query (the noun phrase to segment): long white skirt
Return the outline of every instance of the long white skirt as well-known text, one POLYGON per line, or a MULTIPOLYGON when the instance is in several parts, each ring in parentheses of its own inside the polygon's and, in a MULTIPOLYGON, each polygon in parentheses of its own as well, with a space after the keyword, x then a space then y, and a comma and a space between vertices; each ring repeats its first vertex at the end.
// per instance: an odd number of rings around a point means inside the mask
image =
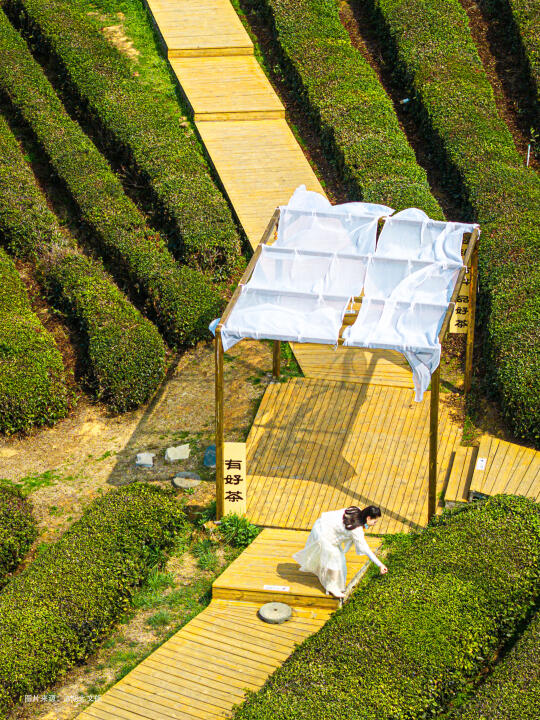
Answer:
POLYGON ((327 592, 335 591, 344 592, 346 585, 347 568, 345 554, 341 546, 330 542, 324 536, 321 525, 319 518, 314 524, 304 548, 291 556, 300 566, 300 571, 315 574, 327 592))

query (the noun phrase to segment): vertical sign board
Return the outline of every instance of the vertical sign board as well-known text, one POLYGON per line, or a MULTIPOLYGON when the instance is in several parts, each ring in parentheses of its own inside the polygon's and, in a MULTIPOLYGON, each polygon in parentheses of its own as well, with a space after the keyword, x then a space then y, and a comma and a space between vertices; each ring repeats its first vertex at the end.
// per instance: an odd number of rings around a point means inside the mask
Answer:
POLYGON ((223 486, 224 490, 223 507, 223 515, 230 513, 234 513, 241 516, 246 514, 246 493, 247 489, 246 476, 246 444, 241 442, 223 442, 223 486))
MULTIPOLYGON (((470 296, 469 292, 471 277, 469 271, 464 278, 458 295, 456 299, 456 304, 450 320, 449 333, 461 333, 465 334, 468 332, 469 310, 470 296)), ((468 249, 470 235, 467 235, 463 241, 461 252, 463 257, 468 249)))

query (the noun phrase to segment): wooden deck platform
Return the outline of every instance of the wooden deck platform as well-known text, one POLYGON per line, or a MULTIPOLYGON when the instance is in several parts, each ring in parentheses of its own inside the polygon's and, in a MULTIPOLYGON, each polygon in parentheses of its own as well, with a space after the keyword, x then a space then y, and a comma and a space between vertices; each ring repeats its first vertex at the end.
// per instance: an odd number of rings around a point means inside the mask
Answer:
POLYGON ((295 647, 324 624, 332 612, 329 608, 294 607, 292 619, 281 625, 272 625, 262 622, 256 615, 261 604, 214 599, 209 606, 138 665, 116 684, 77 716, 81 720, 140 720, 144 718, 152 720, 211 720, 230 717, 233 706, 241 702, 247 690, 256 690, 263 685, 267 678, 291 654, 295 647))
POLYGON ((470 485, 470 495, 493 495, 501 493, 521 495, 540 501, 540 452, 517 444, 507 442, 485 434, 481 439, 470 485))
MULTIPOLYGON (((363 384, 325 382, 296 377, 285 384, 275 383, 267 388, 247 441, 247 466, 248 470, 247 513, 250 520, 258 525, 308 530, 322 512, 350 505, 376 504, 382 507, 383 517, 376 531, 383 533, 407 531, 427 524, 429 407, 429 392, 425 394, 423 402, 415 403, 412 390, 363 384)), ((453 419, 442 394, 440 414, 438 491, 443 489, 451 455, 461 438, 461 425, 453 419)))
MULTIPOLYGON (((304 547, 309 532, 265 528, 250 546, 229 567, 213 584, 213 597, 225 599, 248 600, 262 604, 275 600, 299 607, 303 606, 337 608, 339 604, 338 599, 326 595, 317 578, 311 574, 300 572, 297 563, 292 559, 292 555, 304 547)), ((348 583, 369 560, 364 556, 357 556, 353 548, 347 555, 348 583)), ((380 545, 380 540, 375 537, 369 537, 368 542, 371 549, 376 550, 380 545)))

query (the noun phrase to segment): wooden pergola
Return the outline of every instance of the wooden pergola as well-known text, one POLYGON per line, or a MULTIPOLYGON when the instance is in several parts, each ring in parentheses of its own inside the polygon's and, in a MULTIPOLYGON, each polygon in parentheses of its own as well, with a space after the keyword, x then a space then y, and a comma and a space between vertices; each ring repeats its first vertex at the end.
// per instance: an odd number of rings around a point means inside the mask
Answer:
MULTIPOLYGON (((225 438, 224 417, 224 386, 223 363, 224 352, 221 335, 222 328, 234 308, 243 286, 249 281, 262 251, 260 247, 274 239, 279 221, 280 213, 279 207, 274 213, 244 273, 215 330, 215 404, 216 480, 217 520, 223 516, 224 491, 224 456, 223 451, 225 438)), ((468 315, 464 386, 464 391, 469 392, 471 385, 478 269, 478 247, 479 229, 475 228, 472 233, 464 233, 463 242, 468 242, 461 269, 458 275, 451 298, 438 337, 441 346, 449 331, 450 321, 466 276, 469 275, 468 290, 468 315)), ((430 410, 428 520, 435 514, 436 506, 437 461, 440 381, 440 363, 431 376, 430 410)), ((345 315, 338 344, 343 345, 342 333, 345 326, 353 324, 357 317, 362 301, 362 296, 354 298, 353 309, 348 311, 345 315)), ((273 343, 273 377, 278 380, 280 373, 281 340, 275 339, 273 343)), ((370 352, 378 352, 372 348, 370 352)))

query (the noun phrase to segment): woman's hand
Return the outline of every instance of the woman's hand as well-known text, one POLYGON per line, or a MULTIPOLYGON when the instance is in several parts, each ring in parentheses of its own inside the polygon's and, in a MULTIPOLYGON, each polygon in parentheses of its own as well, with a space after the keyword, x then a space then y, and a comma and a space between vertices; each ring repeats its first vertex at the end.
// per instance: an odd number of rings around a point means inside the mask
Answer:
POLYGON ((380 573, 383 575, 387 573, 388 572, 388 568, 387 567, 383 565, 380 569, 380 573))

